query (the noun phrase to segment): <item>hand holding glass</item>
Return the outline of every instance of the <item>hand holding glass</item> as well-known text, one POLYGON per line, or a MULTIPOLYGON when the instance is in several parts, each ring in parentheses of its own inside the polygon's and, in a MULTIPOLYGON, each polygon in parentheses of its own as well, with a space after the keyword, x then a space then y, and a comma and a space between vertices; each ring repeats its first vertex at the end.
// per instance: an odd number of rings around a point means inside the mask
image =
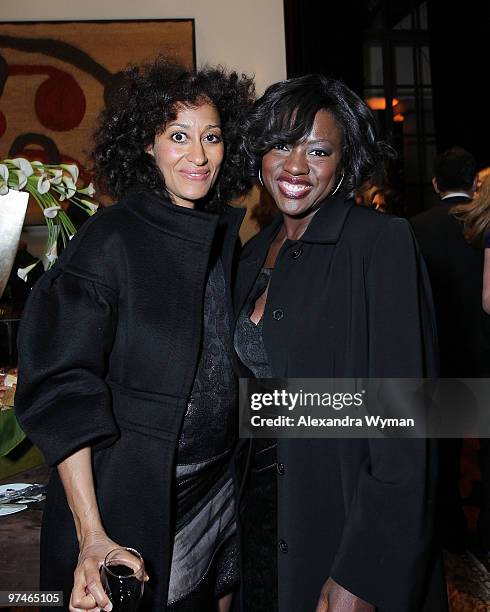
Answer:
POLYGON ((102 584, 113 605, 113 612, 136 612, 143 593, 145 573, 143 557, 134 549, 130 548, 119 548, 113 550, 108 553, 101 568, 101 576, 102 584))

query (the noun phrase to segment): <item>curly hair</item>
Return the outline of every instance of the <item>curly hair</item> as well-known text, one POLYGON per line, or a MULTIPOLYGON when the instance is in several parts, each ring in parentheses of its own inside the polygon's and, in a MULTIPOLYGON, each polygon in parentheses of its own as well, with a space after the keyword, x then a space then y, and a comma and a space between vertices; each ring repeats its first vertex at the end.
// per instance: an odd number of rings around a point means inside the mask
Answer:
POLYGON ((95 134, 95 144, 91 156, 96 183, 99 189, 117 199, 130 188, 140 185, 166 193, 164 178, 153 157, 146 150, 154 142, 155 136, 163 132, 167 123, 176 119, 179 106, 197 106, 208 101, 219 111, 225 148, 225 157, 217 180, 206 201, 204 208, 211 211, 219 211, 224 203, 246 192, 252 184, 245 171, 246 164, 242 152, 242 126, 244 119, 254 100, 254 87, 252 79, 234 72, 227 73, 221 66, 193 71, 160 56, 153 63, 130 67, 118 75, 118 86, 113 87, 100 118, 95 134))
POLYGON ((367 181, 375 182, 384 179, 383 160, 394 156, 394 149, 378 140, 376 120, 371 110, 360 98, 341 81, 318 74, 311 74, 305 76, 289 79, 270 86, 261 98, 257 100, 248 117, 246 128, 246 146, 249 156, 249 170, 253 176, 257 177, 263 155, 272 149, 277 144, 293 144, 302 140, 311 132, 317 111, 326 110, 332 114, 343 130, 342 168, 345 176, 340 190, 346 195, 352 195, 354 189, 367 181))

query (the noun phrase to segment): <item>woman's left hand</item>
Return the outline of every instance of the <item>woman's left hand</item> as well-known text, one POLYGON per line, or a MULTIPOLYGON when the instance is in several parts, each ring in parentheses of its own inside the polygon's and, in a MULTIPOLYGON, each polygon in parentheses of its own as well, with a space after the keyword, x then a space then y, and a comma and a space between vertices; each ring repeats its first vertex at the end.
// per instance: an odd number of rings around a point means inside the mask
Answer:
POLYGON ((351 593, 335 582, 332 578, 328 578, 323 587, 320 596, 315 612, 375 612, 375 607, 351 593))

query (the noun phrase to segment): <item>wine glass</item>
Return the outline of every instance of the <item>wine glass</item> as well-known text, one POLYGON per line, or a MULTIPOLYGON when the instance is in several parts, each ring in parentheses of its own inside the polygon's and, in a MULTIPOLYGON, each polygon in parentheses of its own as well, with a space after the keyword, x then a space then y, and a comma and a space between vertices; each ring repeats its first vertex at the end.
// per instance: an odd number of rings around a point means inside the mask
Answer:
POLYGON ((143 593, 145 572, 143 559, 139 552, 132 548, 125 547, 111 550, 107 555, 101 568, 101 578, 103 586, 113 605, 113 612, 136 612, 143 593))

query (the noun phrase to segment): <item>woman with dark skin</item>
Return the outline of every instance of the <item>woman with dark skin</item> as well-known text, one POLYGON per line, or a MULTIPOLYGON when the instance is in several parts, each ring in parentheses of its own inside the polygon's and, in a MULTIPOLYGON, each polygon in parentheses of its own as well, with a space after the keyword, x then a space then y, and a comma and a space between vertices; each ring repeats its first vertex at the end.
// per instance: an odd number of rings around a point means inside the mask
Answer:
MULTIPOLYGON (((435 372, 435 340, 430 291, 409 225, 404 221, 353 204, 352 192, 367 180, 376 180, 386 148, 377 139, 374 118, 365 104, 341 82, 315 74, 274 84, 256 103, 247 123, 247 140, 253 169, 281 213, 244 247, 239 263, 235 299, 235 347, 244 367, 243 376, 283 378, 420 377, 435 372)), ((242 610, 292 612, 297 610, 323 612, 406 612, 425 609, 432 538, 433 473, 432 454, 427 440, 313 439, 280 439, 276 441, 256 439, 238 455, 238 469, 245 470, 242 512, 243 568, 242 610)), ((436 581, 430 596, 426 610, 444 610, 444 583, 436 581)))
POLYGON ((41 588, 64 591, 64 605, 72 612, 113 608, 102 586, 99 570, 108 552, 123 545, 137 549, 144 558, 148 581, 141 609, 162 612, 227 611, 239 579, 236 555, 233 488, 228 466, 236 441, 236 380, 231 365, 231 347, 229 278, 242 214, 225 204, 248 187, 236 157, 239 126, 250 104, 254 89, 251 80, 216 68, 193 72, 160 59, 150 65, 128 69, 101 118, 93 156, 97 183, 121 202, 106 209, 85 223, 53 269, 45 274, 30 297, 20 335, 20 362, 16 411, 23 428, 44 453, 53 470, 44 517, 41 551, 41 588))

